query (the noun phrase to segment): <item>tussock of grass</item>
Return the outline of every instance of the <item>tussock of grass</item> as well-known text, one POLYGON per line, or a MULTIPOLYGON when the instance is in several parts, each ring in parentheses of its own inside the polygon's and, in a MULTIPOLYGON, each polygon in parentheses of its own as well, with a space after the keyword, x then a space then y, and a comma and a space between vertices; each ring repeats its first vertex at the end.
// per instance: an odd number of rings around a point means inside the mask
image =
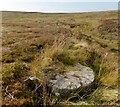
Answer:
POLYGON ((56 37, 52 45, 51 46, 47 46, 37 55, 36 56, 35 60, 33 61, 31 65, 32 75, 36 77, 41 79, 43 82, 42 81, 43 89, 43 97, 44 101, 43 102, 45 106, 49 101, 49 103, 53 103, 52 102, 48 100, 52 100, 48 98, 47 91, 46 82, 47 78, 45 78, 44 68, 45 70, 46 68, 47 67, 53 62, 55 55, 62 51, 63 51, 64 45, 65 45, 65 41, 64 39, 66 38, 62 37, 64 38, 62 38, 57 39, 56 37))
POLYGON ((42 70, 46 67, 50 65, 54 59, 54 56, 58 53, 62 51, 65 44, 64 39, 65 38, 61 38, 59 39, 55 39, 52 45, 51 46, 47 46, 37 55, 36 56, 35 60, 33 61, 31 65, 33 67, 31 67, 33 72, 36 74, 41 73, 42 73, 42 70))

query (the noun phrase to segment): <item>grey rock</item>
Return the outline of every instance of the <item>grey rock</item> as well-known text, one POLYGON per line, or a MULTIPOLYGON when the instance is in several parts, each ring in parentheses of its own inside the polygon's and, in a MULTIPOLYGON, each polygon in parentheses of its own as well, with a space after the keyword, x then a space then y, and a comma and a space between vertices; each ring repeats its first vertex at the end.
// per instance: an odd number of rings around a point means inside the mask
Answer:
POLYGON ((52 92, 56 95, 56 94, 64 97, 65 96, 69 96, 70 93, 76 91, 76 90, 80 90, 85 87, 89 86, 94 80, 94 73, 92 69, 88 67, 84 66, 80 64, 75 65, 81 68, 81 70, 79 71, 70 71, 68 72, 64 75, 57 74, 54 80, 50 80, 49 82, 49 86, 52 88, 52 92))

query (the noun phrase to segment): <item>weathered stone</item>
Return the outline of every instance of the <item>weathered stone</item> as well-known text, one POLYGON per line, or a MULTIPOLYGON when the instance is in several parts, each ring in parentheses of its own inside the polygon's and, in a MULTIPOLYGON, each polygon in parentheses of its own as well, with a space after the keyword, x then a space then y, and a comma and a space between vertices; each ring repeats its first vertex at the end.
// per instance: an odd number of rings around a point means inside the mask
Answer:
POLYGON ((76 90, 80 90, 85 87, 89 86, 94 80, 94 75, 93 70, 88 67, 84 66, 80 64, 75 65, 81 68, 81 70, 79 71, 70 71, 68 72, 64 75, 57 74, 54 80, 50 80, 49 82, 49 86, 52 88, 52 92, 55 94, 60 95, 61 97, 63 96, 67 96, 65 97, 69 96, 70 93, 76 91, 76 90))

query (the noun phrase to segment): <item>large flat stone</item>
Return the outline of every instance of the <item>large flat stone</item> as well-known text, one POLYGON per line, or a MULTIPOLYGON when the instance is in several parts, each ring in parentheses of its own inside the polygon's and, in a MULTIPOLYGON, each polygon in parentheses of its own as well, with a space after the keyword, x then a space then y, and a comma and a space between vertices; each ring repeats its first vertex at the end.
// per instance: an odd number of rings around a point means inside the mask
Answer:
POLYGON ((49 83, 49 85, 52 89, 52 91, 55 95, 57 92, 57 95, 64 96, 69 96, 70 93, 76 90, 79 90, 90 85, 94 80, 94 73, 92 69, 88 67, 84 66, 80 64, 77 64, 79 65, 75 65, 81 68, 81 70, 79 71, 70 71, 68 72, 64 75, 57 74, 54 80, 50 80, 49 83))

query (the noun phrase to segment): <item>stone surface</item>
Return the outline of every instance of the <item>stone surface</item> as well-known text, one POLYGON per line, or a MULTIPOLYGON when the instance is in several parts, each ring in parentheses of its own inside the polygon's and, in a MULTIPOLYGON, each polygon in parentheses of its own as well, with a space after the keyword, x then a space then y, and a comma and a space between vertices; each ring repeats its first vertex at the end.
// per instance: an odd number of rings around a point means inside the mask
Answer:
POLYGON ((70 71, 68 72, 64 75, 57 74, 54 80, 50 80, 49 82, 49 86, 52 88, 52 92, 55 94, 62 96, 67 96, 72 92, 78 90, 79 90, 90 85, 94 80, 94 74, 93 70, 88 67, 84 66, 80 64, 76 64, 77 67, 80 67, 81 70, 79 71, 70 71))

